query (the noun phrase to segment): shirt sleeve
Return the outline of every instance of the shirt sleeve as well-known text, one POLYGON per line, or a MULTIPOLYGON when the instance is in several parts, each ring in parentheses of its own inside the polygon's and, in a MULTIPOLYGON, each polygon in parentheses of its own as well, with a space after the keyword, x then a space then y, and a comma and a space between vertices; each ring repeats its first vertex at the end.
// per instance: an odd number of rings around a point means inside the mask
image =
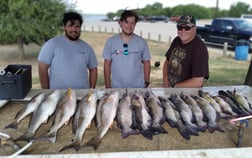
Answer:
POLYGON ((50 40, 48 41, 43 45, 41 49, 38 57, 38 61, 42 62, 49 65, 51 64, 54 54, 55 49, 55 45, 53 41, 54 40, 50 40))

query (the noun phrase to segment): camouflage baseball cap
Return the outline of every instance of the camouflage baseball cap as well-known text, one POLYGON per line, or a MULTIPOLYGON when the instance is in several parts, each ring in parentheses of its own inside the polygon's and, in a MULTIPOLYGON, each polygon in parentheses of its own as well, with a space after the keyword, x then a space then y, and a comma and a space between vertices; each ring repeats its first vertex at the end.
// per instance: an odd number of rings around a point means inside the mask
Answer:
POLYGON ((185 25, 191 27, 195 26, 196 25, 196 21, 194 17, 192 16, 187 15, 183 15, 183 17, 182 15, 177 23, 177 26, 180 26, 185 25))

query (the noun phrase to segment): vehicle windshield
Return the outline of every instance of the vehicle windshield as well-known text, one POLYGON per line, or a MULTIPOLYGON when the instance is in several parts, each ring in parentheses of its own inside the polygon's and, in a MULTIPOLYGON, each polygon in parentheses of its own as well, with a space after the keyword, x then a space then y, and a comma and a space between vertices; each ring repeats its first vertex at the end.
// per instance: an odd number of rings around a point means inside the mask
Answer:
POLYGON ((246 20, 236 20, 235 22, 234 20, 234 24, 237 28, 242 29, 243 29, 250 30, 248 29, 252 30, 252 23, 246 20))

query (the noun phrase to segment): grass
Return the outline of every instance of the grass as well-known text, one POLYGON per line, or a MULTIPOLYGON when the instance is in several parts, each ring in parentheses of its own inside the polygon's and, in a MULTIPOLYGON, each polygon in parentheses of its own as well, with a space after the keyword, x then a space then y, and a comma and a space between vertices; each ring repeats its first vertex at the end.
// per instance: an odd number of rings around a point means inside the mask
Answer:
MULTIPOLYGON (((222 51, 220 48, 216 53, 216 49, 211 49, 210 47, 209 52, 209 68, 210 78, 206 81, 205 86, 214 86, 237 85, 243 85, 247 72, 250 62, 248 61, 240 61, 234 60, 233 56, 234 52, 230 55, 225 57, 222 56, 222 51)), ((165 43, 161 43, 156 41, 147 40, 151 53, 152 57, 151 62, 152 65, 151 70, 151 87, 158 87, 162 86, 162 64, 165 59, 165 53, 169 47, 169 45, 165 43), (160 67, 157 68, 153 66, 155 61, 160 61, 161 63, 160 67)), ((99 63, 99 73, 98 84, 97 82, 98 87, 103 86, 103 70, 102 72, 103 61, 101 58, 101 53, 106 39, 112 36, 114 34, 102 33, 96 33, 84 32, 82 38, 88 42, 93 46, 96 51, 98 57, 99 63), (93 39, 96 39, 94 44, 93 39)))
MULTIPOLYGON (((240 61, 234 60, 233 56, 234 52, 230 52, 229 56, 223 57, 221 49, 213 49, 209 46, 209 64, 210 78, 205 82, 205 86, 218 86, 239 85, 243 85, 247 72, 249 67, 250 61, 240 61)), ((37 58, 39 51, 40 47, 32 45, 27 46, 25 49, 27 57, 24 61, 17 61, 17 54, 16 49, 10 49, 9 46, 5 49, 1 48, 5 46, 0 46, 0 58, 1 64, 0 62, 0 67, 6 64, 13 63, 18 63, 33 64, 33 79, 32 83, 35 85, 39 85, 39 81, 37 71, 37 58), (2 55, 6 56, 6 53, 9 53, 8 58, 2 58, 2 55), (7 51, 12 50, 12 53, 7 51), (7 52, 2 52, 5 50, 7 52), (2 62, 5 61, 5 63, 2 62)), ((152 65, 151 70, 151 87, 162 87, 162 66, 165 59, 165 53, 170 46, 166 43, 147 40, 151 53, 152 57, 151 62, 152 65), (154 67, 154 61, 160 61, 161 65, 158 67, 154 67)), ((108 33, 101 33, 99 32, 95 33, 87 32, 83 32, 81 38, 83 39, 92 46, 97 56, 99 64, 98 69, 98 74, 97 87, 104 87, 103 70, 103 60, 101 56, 103 48, 107 39, 114 34, 108 33)))

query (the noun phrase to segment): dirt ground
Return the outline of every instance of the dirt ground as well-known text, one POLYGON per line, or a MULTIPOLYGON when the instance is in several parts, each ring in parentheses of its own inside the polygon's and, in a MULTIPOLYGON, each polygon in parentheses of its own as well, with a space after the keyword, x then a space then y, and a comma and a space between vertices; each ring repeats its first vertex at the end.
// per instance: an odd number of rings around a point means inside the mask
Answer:
MULTIPOLYGON (((164 123, 163 126, 168 132, 168 134, 160 134, 154 136, 153 140, 149 140, 145 138, 141 135, 132 135, 125 139, 122 139, 120 131, 116 126, 116 124, 113 125, 113 128, 108 131, 100 145, 98 149, 94 150, 91 148, 82 148, 77 152, 73 149, 69 149, 59 153, 60 149, 71 141, 73 137, 71 130, 71 122, 67 125, 62 127, 59 131, 57 136, 57 140, 55 144, 47 141, 35 141, 32 145, 24 154, 30 154, 34 155, 39 154, 61 154, 90 153, 100 153, 113 152, 142 151, 176 150, 189 149, 189 150, 196 149, 205 149, 228 148, 236 148, 237 141, 238 127, 235 125, 228 124, 228 120, 220 119, 219 125, 224 129, 224 133, 215 131, 214 133, 210 133, 207 131, 203 133, 199 133, 199 136, 191 136, 191 140, 186 140, 178 133, 177 129, 171 128, 168 123, 164 123)), ((25 106, 28 102, 14 101, 6 105, 4 108, 0 109, 0 119, 5 121, 0 121, 0 132, 8 133, 13 139, 17 138, 21 135, 27 130, 29 122, 29 117, 25 118, 19 125, 17 130, 9 129, 2 129, 7 125, 12 122, 17 112, 25 106)), ((249 127, 244 129, 244 135, 242 141, 242 147, 251 147, 252 145, 251 133, 252 133, 251 121, 249 121, 249 127)), ((49 130, 51 125, 52 125, 53 117, 51 117, 48 123, 42 125, 37 132, 36 136, 42 135, 49 130)), ((83 144, 93 137, 96 132, 96 128, 93 124, 91 129, 84 134, 82 144, 83 144)), ((9 147, 0 147, 0 155, 9 155, 15 151, 9 147)), ((152 89, 158 95, 166 95, 166 93, 169 93, 173 90, 168 89, 162 90, 164 89, 152 89)), ((27 142, 18 142, 18 146, 24 146, 27 142)), ((81 96, 87 92, 83 91, 77 95, 81 96)))

